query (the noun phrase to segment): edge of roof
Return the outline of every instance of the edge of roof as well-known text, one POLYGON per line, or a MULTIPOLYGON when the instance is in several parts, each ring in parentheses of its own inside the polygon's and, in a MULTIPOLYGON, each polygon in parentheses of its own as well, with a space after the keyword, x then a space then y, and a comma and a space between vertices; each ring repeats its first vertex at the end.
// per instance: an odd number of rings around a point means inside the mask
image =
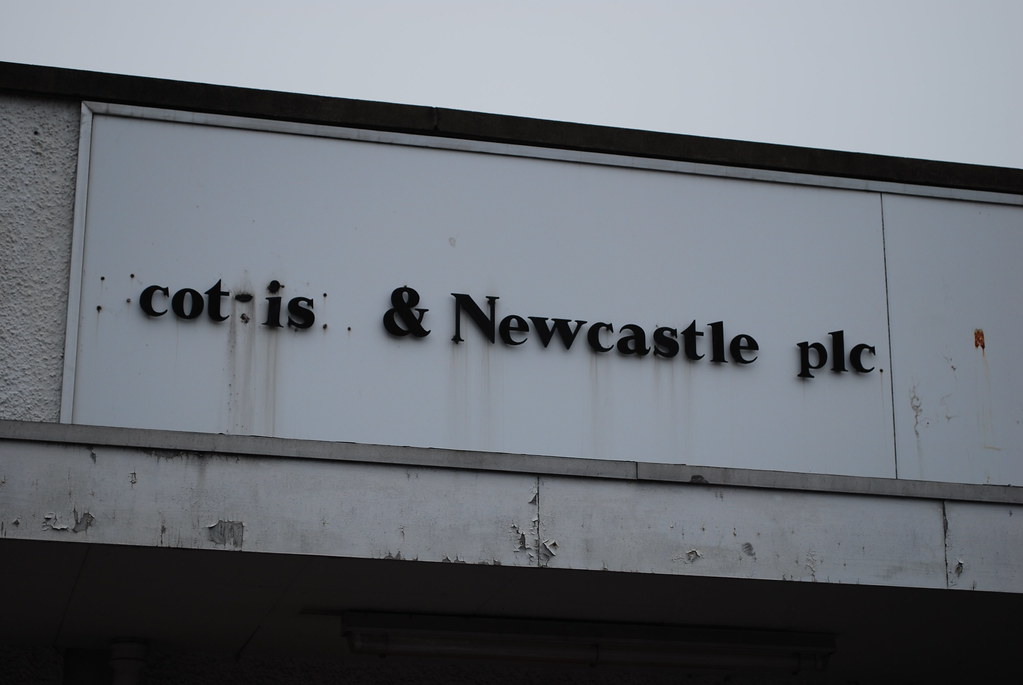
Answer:
POLYGON ((93 100, 121 104, 255 118, 493 142, 685 162, 1000 193, 1023 194, 1023 169, 1007 168, 693 136, 419 106, 290 93, 4 62, 0 62, 0 90, 34 96, 76 100, 93 100))

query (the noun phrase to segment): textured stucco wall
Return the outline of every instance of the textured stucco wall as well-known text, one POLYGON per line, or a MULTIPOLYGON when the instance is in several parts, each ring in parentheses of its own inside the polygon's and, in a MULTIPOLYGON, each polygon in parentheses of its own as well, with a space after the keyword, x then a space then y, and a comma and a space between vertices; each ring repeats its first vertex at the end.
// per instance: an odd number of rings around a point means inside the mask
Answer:
POLYGON ((56 421, 59 417, 77 156, 81 105, 77 102, 39 99, 0 93, 0 254, 4 263, 0 273, 0 418, 39 421, 56 421))

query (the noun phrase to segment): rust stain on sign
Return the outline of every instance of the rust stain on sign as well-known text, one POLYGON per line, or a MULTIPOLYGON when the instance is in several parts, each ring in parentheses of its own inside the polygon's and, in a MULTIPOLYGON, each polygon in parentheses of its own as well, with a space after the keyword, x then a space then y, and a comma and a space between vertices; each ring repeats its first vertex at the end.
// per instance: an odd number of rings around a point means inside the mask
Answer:
POLYGON ((983 352, 986 348, 984 331, 978 327, 974 332, 974 340, 975 348, 980 348, 983 352))

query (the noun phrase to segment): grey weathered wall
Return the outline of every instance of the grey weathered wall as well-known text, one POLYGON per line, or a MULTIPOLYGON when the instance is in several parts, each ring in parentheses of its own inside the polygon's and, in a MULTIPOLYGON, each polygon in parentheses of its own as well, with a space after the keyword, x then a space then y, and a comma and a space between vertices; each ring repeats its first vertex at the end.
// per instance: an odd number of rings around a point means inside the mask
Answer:
POLYGON ((47 100, 0 94, 0 213, 0 253, 3 257, 0 285, 0 418, 55 422, 59 417, 79 131, 80 105, 77 101, 47 100))

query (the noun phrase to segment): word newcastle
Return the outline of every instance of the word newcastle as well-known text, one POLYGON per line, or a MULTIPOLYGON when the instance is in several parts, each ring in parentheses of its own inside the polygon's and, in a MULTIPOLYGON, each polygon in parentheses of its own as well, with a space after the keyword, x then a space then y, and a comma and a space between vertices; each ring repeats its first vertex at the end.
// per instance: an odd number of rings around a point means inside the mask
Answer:
MULTIPOLYGON (((757 361, 758 343, 750 334, 741 333, 727 340, 722 321, 706 324, 709 331, 709 350, 700 351, 700 339, 705 336, 694 320, 683 330, 665 326, 657 327, 649 337, 645 329, 635 324, 620 325, 616 340, 614 324, 602 321, 591 323, 585 331, 585 344, 596 354, 615 351, 620 355, 641 357, 651 353, 656 357, 673 358, 682 353, 689 361, 698 361, 710 354, 708 361, 715 363, 727 363, 725 346, 732 361, 744 365, 757 361)), ((570 350, 588 321, 512 314, 497 319, 497 296, 486 296, 487 312, 466 293, 451 293, 455 301, 455 329, 452 342, 463 343, 462 330, 463 314, 479 333, 493 345, 499 339, 507 346, 517 346, 525 343, 533 333, 545 349, 556 336, 566 350, 570 350)), ((423 338, 431 332, 424 327, 424 318, 429 309, 417 307, 421 298, 413 288, 401 287, 391 293, 391 307, 383 316, 383 326, 393 336, 423 338)), ((812 371, 822 369, 829 360, 829 350, 822 342, 797 342, 800 358, 799 378, 814 378, 812 371)), ((844 331, 831 331, 831 370, 840 373, 847 372, 844 331)), ((863 359, 865 354, 876 355, 875 346, 858 344, 851 348, 848 358, 848 365, 857 373, 870 373, 875 367, 867 367, 863 359)))

